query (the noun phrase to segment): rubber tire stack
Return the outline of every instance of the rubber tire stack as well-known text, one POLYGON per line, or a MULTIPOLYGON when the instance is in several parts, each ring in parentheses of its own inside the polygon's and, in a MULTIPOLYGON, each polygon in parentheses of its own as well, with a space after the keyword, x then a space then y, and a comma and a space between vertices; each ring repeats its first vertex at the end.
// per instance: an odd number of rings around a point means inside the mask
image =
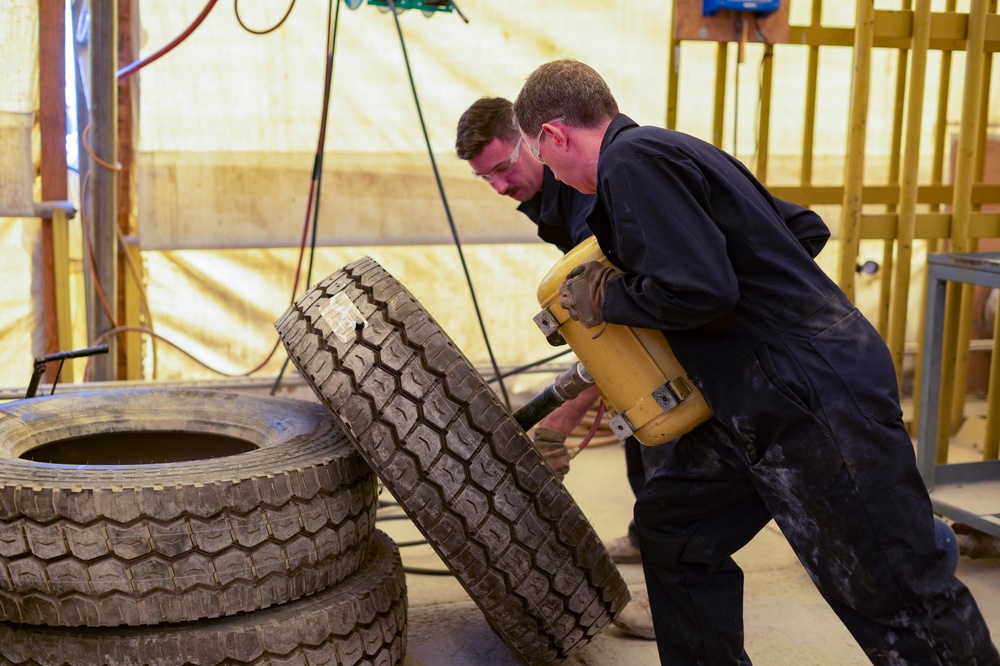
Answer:
POLYGON ((299 299, 275 325, 291 359, 336 418, 389 490, 479 607, 498 635, 528 664, 552 664, 573 655, 608 625, 629 600, 627 587, 589 522, 488 385, 440 327, 405 288, 372 259, 363 258, 334 273, 299 299))
POLYGON ((320 404, 207 390, 139 389, 70 394, 19 401, 0 406, 0 662, 51 666, 218 664, 400 664, 405 650, 406 587, 398 549, 386 535, 374 529, 377 483, 374 474, 320 404), (128 433, 141 441, 142 433, 174 433, 182 451, 198 451, 198 437, 223 436, 249 443, 244 452, 212 458, 195 455, 146 464, 32 462, 32 452, 59 441, 95 447, 105 434, 128 433))

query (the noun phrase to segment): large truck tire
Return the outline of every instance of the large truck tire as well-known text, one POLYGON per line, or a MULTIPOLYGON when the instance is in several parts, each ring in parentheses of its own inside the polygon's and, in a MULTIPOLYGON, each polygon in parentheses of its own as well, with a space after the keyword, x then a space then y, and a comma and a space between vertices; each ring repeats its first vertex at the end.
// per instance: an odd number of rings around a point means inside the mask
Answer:
POLYGON ((66 626, 133 626, 196 620, 256 610, 321 591, 355 572, 374 526, 378 480, 322 405, 307 401, 253 396, 224 391, 185 389, 138 389, 65 394, 0 405, 0 620, 31 625, 66 626))
POLYGON ((147 666, 212 666, 221 665, 274 666, 292 664, 320 664, 354 666, 389 666, 403 663, 406 635, 406 583, 397 547, 388 536, 376 529, 364 548, 361 565, 352 576, 322 592, 301 599, 254 612, 210 620, 145 627, 117 628, 56 628, 0 623, 0 653, 3 663, 36 666, 120 666, 124 664, 141 664, 147 666))
POLYGON ((617 615, 630 598, 627 587, 588 520, 480 375, 412 295, 371 258, 361 259, 336 272, 299 299, 275 325, 292 361, 333 413, 395 498, 482 611, 498 635, 529 664, 552 664, 577 652, 617 615))

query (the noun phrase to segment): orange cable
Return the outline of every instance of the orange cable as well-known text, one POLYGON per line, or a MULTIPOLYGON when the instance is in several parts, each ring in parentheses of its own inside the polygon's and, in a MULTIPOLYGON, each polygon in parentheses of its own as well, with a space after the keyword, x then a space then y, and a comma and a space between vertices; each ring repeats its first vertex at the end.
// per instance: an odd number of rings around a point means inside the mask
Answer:
POLYGON ((84 129, 81 136, 82 141, 85 151, 95 162, 108 169, 114 171, 119 171, 123 168, 120 162, 112 164, 102 159, 95 154, 89 144, 88 135, 91 128, 89 123, 84 129))
POLYGON ((98 295, 107 315, 113 326, 117 326, 117 323, 100 282, 90 239, 89 224, 87 220, 86 207, 87 190, 90 178, 89 171, 85 176, 81 188, 81 222, 83 242, 86 248, 86 253, 92 276, 98 295))
MULTIPOLYGON (((150 329, 145 327, 123 325, 112 328, 99 335, 93 343, 95 345, 99 344, 111 336, 120 334, 126 332, 137 332, 149 335, 173 347, 181 353, 208 370, 220 375, 228 377, 245 377, 262 368, 267 361, 250 371, 245 373, 228 373, 217 369, 202 361, 180 346, 150 329)), ((85 380, 89 370, 90 358, 88 358, 87 365, 87 370, 85 370, 85 380)), ((273 349, 267 360, 273 355, 274 351, 273 349)), ((278 341, 276 341, 274 350, 277 348, 278 341)))

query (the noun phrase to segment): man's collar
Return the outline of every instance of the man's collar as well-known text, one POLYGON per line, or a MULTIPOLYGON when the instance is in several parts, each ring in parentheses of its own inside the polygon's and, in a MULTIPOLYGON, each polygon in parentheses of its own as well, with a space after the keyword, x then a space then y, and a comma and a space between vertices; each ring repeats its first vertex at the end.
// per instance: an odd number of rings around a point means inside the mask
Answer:
POLYGON ((603 138, 600 150, 602 154, 618 134, 627 129, 638 127, 638 124, 626 115, 619 113, 612 120, 607 129, 603 138))
POLYGON ((547 165, 543 165, 543 177, 542 192, 546 191, 546 188, 551 191, 557 187, 558 181, 552 171, 547 165))

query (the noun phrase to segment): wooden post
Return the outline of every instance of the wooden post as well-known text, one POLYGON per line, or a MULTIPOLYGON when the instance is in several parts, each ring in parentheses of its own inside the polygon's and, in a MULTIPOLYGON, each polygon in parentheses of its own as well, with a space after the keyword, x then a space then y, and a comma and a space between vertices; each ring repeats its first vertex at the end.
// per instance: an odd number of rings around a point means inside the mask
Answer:
MULTIPOLYGON (((43 201, 65 201, 68 197, 66 147, 65 50, 65 4, 60 0, 39 0, 39 116, 41 151, 40 167, 41 175, 41 197, 43 201)), ((65 254, 57 257, 57 246, 65 234, 65 229, 55 229, 54 225, 66 225, 65 215, 42 218, 42 274, 44 354, 57 352, 69 331, 68 307, 61 318, 56 295, 60 293, 65 301, 68 288, 65 266, 57 266, 67 261, 65 254), (64 277, 57 281, 57 272, 64 277)), ((46 369, 46 382, 55 382, 59 366, 51 363, 46 369)), ((72 367, 66 363, 62 373, 62 381, 72 381, 72 367)))

